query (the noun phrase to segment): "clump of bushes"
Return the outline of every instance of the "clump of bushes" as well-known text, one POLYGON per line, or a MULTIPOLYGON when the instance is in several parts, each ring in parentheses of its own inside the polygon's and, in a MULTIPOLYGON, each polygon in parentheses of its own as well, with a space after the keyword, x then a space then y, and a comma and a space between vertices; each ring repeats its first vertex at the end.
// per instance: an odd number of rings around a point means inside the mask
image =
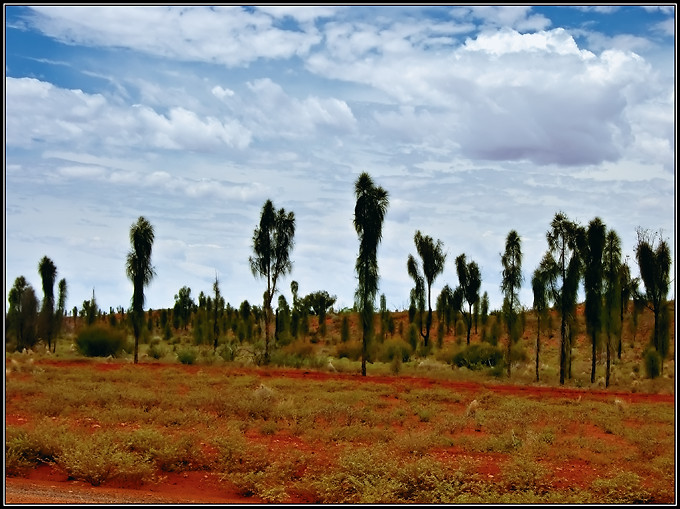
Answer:
POLYGON ((177 351, 177 357, 179 361, 183 364, 192 365, 196 360, 197 356, 197 352, 194 348, 187 347, 177 351))
POLYGON ((336 350, 336 355, 339 359, 344 357, 349 359, 355 361, 361 358, 362 352, 362 343, 355 341, 348 341, 348 342, 337 345, 336 350))
POLYGON ((396 339, 391 339, 384 342, 378 354, 378 360, 387 363, 393 361, 396 357, 402 362, 408 362, 412 353, 411 346, 404 340, 394 338, 396 339))
POLYGON ((475 343, 470 345, 466 348, 456 353, 452 359, 452 363, 456 366, 461 367, 465 367, 469 369, 478 369, 486 367, 492 367, 501 365, 503 361, 503 353, 501 349, 488 343, 475 343))
POLYGON ((113 329, 103 325, 92 325, 85 328, 79 332, 76 338, 76 346, 79 352, 88 357, 100 357, 115 356, 119 354, 123 349, 125 341, 125 336, 124 332, 113 329))

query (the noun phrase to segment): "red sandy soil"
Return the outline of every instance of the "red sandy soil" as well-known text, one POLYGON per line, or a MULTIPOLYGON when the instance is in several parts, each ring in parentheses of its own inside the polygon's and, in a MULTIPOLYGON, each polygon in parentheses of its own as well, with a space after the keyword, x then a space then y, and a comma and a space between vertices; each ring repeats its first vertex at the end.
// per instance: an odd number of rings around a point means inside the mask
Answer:
MULTIPOLYGON (((67 474, 52 466, 45 465, 31 471, 23 478, 5 477, 5 504, 114 504, 118 503, 145 504, 191 503, 196 504, 218 504, 263 503, 256 497, 246 497, 239 495, 237 488, 217 479, 212 472, 200 472, 166 473, 159 482, 133 486, 127 486, 110 482, 95 487, 85 482, 69 480, 67 474)), ((319 380, 339 379, 367 383, 393 384, 398 391, 408 388, 446 387, 459 393, 475 393, 486 391, 539 399, 550 398, 622 401, 628 403, 644 402, 649 403, 674 404, 675 396, 671 394, 649 394, 549 387, 512 385, 436 380, 422 377, 370 375, 366 377, 355 374, 331 373, 290 369, 244 368, 240 370, 231 370, 233 374, 255 374, 264 379, 280 377, 319 380)), ((471 453, 451 448, 433 451, 441 461, 450 461, 452 465, 463 460, 474 460, 480 472, 491 480, 499 473, 497 453, 471 453)), ((556 467, 554 487, 587 486, 594 476, 594 467, 586 462, 578 464, 571 463, 556 467)), ((247 438, 265 443, 273 453, 283 453, 292 447, 299 447, 298 439, 284 431, 265 436, 249 432, 247 438)), ((35 364, 49 364, 65 368, 73 364, 93 363, 87 360, 73 362, 49 360, 41 360, 35 364)), ((119 363, 96 363, 101 370, 118 369, 124 365, 119 363)), ((159 363, 139 363, 139 369, 161 369, 167 366, 159 363)), ((22 416, 6 415, 6 425, 21 422, 22 416)), ((207 367, 182 364, 181 369, 194 372, 207 367)), ((304 495, 294 495, 288 503, 305 503, 304 495)), ((465 433, 479 433, 473 427, 465 433)), ((602 433, 595 429, 592 433, 602 433)))

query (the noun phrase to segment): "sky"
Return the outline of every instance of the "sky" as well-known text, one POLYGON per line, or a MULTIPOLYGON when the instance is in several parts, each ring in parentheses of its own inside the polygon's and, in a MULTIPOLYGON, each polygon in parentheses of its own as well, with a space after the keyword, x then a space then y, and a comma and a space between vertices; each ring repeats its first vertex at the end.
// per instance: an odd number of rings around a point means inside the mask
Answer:
POLYGON ((584 227, 597 216, 618 235, 634 276, 639 273, 634 254, 638 228, 658 233, 670 244, 673 261, 671 298, 675 299, 675 5, 576 6, 543 5, 321 6, 29 6, 5 4, 5 92, 4 245, 6 298, 17 277, 24 276, 42 299, 39 260, 49 256, 68 285, 68 310, 93 297, 102 311, 130 307, 133 287, 124 270, 131 227, 141 215, 153 225, 155 236, 151 260, 156 274, 145 291, 146 309, 171 308, 181 287, 188 286, 196 303, 201 292, 211 296, 215 278, 227 303, 261 305, 266 282, 251 273, 252 239, 266 199, 296 216, 292 271, 279 280, 278 291, 292 302, 291 281, 298 281, 300 296, 324 290, 337 297, 335 310, 353 306, 359 238, 354 228, 354 183, 363 171, 388 192, 389 201, 378 251, 379 289, 390 310, 407 310, 413 282, 406 269, 410 253, 420 262, 413 239, 417 230, 443 243, 446 265, 431 287, 433 304, 443 285, 458 286, 454 259, 462 254, 478 264, 491 309, 501 308, 501 256, 510 230, 521 236, 523 282, 519 295, 523 306, 532 307, 531 276, 548 248, 546 234, 558 211, 584 227))

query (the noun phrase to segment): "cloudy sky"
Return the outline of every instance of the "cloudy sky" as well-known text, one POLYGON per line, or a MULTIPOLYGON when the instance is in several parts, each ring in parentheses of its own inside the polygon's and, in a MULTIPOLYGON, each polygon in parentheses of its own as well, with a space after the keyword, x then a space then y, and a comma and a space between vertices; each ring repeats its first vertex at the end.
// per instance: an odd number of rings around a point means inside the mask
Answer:
POLYGON ((322 289, 338 297, 336 308, 351 306, 357 283, 354 268, 359 243, 354 227, 354 181, 365 170, 390 198, 379 252, 380 288, 390 309, 406 309, 413 284, 405 269, 409 253, 417 256, 413 239, 416 230, 443 242, 448 260, 432 291, 434 299, 444 285, 458 286, 454 260, 461 253, 479 265, 492 308, 500 307, 501 254, 509 231, 516 230, 522 239, 524 282, 520 296, 524 306, 532 306, 531 276, 547 248, 546 231, 558 210, 584 226, 596 216, 618 233, 635 275, 634 249, 637 227, 659 232, 675 246, 675 7, 454 6, 184 7, 139 6, 37 7, 5 6, 5 291, 23 274, 42 298, 38 262, 48 255, 68 285, 68 310, 94 295, 103 311, 131 304, 132 284, 125 275, 130 226, 143 215, 155 228, 152 261, 157 274, 146 291, 146 308, 171 308, 179 288, 188 286, 195 301, 201 291, 210 294, 216 275, 227 302, 261 304, 266 282, 251 275, 248 261, 262 206, 267 199, 297 217, 292 272, 281 281, 280 291, 291 301, 290 283, 297 280, 301 296, 322 289))

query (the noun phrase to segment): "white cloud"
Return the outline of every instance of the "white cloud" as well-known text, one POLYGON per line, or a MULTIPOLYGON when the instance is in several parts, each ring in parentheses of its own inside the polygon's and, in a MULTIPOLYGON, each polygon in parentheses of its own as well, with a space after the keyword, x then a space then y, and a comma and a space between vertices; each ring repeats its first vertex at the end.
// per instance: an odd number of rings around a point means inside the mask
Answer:
POLYGON ((68 44, 80 44, 114 48, 124 47, 169 59, 218 63, 228 66, 243 65, 261 58, 286 58, 307 53, 311 46, 320 42, 320 37, 314 32, 285 30, 274 27, 272 18, 267 14, 258 10, 250 12, 239 6, 223 6, 215 7, 201 6, 189 7, 167 6, 103 6, 46 6, 33 8, 37 15, 31 18, 31 22, 45 34, 68 44))

